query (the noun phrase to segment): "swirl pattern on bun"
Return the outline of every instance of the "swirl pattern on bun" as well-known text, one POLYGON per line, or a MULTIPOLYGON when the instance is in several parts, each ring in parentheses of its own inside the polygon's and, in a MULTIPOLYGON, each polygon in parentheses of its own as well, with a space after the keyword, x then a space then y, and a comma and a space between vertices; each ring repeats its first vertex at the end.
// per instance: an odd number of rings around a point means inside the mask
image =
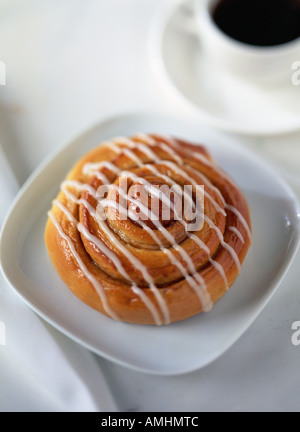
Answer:
POLYGON ((45 233, 46 245, 53 264, 64 282, 79 299, 112 319, 131 323, 161 325, 183 320, 202 312, 207 312, 226 293, 241 271, 241 266, 251 243, 251 228, 250 213, 245 197, 234 181, 217 164, 204 146, 192 144, 179 139, 155 134, 137 134, 129 138, 119 137, 102 143, 79 160, 63 183, 50 211, 45 233))

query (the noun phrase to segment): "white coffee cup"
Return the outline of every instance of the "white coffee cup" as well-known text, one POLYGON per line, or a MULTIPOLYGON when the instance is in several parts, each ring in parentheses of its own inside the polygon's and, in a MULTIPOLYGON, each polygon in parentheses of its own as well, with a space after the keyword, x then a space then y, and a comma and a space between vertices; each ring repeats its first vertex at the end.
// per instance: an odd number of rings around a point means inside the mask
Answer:
POLYGON ((214 21, 212 14, 214 8, 219 0, 193 0, 195 24, 193 27, 196 31, 200 39, 201 45, 207 56, 214 63, 215 67, 221 68, 225 71, 233 73, 244 79, 256 82, 265 83, 279 83, 291 78, 292 72, 292 66, 295 62, 300 60, 300 38, 284 44, 267 47, 263 47, 251 45, 236 40, 229 36, 220 29, 214 21))

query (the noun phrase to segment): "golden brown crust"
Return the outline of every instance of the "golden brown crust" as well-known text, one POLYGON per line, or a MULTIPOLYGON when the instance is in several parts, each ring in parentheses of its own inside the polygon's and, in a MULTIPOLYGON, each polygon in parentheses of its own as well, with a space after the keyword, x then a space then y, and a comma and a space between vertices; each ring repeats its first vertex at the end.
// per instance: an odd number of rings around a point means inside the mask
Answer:
MULTIPOLYGON (((67 181, 54 203, 45 231, 45 243, 54 266, 64 282, 77 297, 88 305, 106 315, 127 322, 141 324, 161 324, 183 320, 203 311, 208 302, 215 303, 223 296, 236 279, 251 242, 251 225, 249 208, 244 196, 238 187, 216 164, 206 149, 177 139, 171 139, 157 135, 145 136, 139 135, 131 138, 131 146, 128 147, 128 141, 116 140, 100 145, 81 158, 68 175, 67 181), (203 228, 194 232, 187 233, 184 224, 176 220, 166 221, 158 220, 172 237, 167 236, 150 221, 146 221, 147 228, 130 219, 121 220, 119 212, 109 205, 105 210, 106 219, 103 225, 99 224, 96 214, 99 198, 93 193, 103 184, 105 178, 112 184, 119 186, 124 172, 134 173, 133 177, 126 177, 128 195, 136 198, 136 185, 140 185, 140 179, 146 179, 149 184, 156 185, 178 183, 181 189, 192 181, 196 184, 204 185, 205 197, 204 203, 205 219, 203 228), (93 171, 85 169, 91 165, 103 161, 113 163, 119 172, 106 164, 93 171), (90 185, 83 190, 73 182, 90 185), (169 238, 175 238, 179 248, 173 246, 169 238), (155 239, 148 231, 155 232, 155 239), (197 273, 192 275, 193 266, 197 273), (151 160, 151 154, 157 158, 151 160)), ((115 193, 114 198, 120 201, 120 195, 115 193)), ((109 188, 107 201, 112 196, 109 188)))

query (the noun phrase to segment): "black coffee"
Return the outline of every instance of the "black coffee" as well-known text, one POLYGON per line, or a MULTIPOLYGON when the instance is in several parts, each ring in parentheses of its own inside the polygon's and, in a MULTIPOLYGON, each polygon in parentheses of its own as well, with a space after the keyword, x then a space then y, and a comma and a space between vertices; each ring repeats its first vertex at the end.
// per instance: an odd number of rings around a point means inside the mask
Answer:
POLYGON ((272 46, 286 43, 300 37, 300 0, 220 0, 215 7, 212 14, 214 21, 222 31, 231 37, 247 44, 259 46, 272 46))

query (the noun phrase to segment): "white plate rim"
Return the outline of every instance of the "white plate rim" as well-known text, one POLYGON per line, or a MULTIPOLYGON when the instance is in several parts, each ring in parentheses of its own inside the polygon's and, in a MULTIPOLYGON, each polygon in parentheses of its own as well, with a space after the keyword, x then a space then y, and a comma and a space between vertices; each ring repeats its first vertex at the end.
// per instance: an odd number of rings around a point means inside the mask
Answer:
MULTIPOLYGON (((290 187, 275 171, 272 167, 250 150, 243 147, 242 152, 250 157, 263 167, 265 171, 274 176, 276 176, 277 180, 290 198, 294 206, 297 213, 299 222, 296 239, 293 239, 293 245, 288 254, 289 260, 285 267, 279 272, 274 280, 269 293, 256 309, 256 313, 252 315, 251 320, 247 321, 237 334, 232 339, 225 350, 209 358, 199 366, 196 365, 192 368, 179 368, 175 371, 157 370, 153 370, 148 367, 134 365, 100 350, 96 347, 88 343, 68 330, 44 313, 21 293, 18 288, 13 285, 5 271, 5 261, 3 252, 4 246, 3 237, 10 220, 21 197, 29 190, 31 185, 41 174, 46 167, 65 151, 67 152, 69 148, 73 145, 75 140, 81 140, 86 136, 92 134, 94 130, 111 123, 117 122, 126 118, 130 119, 148 116, 160 117, 157 113, 149 112, 132 112, 130 113, 122 113, 105 118, 93 124, 90 128, 86 128, 78 134, 74 134, 71 138, 62 143, 58 148, 51 152, 29 177, 20 190, 14 200, 6 217, 0 233, 0 267, 5 278, 9 285, 13 290, 32 310, 58 330, 89 350, 113 362, 130 369, 144 373, 155 375, 169 376, 180 375, 194 371, 204 367, 213 362, 227 351, 253 323, 271 299, 276 292, 292 264, 300 244, 300 205, 294 193, 290 187)), ((174 114, 168 117, 174 119, 174 114)), ((235 143, 232 145, 236 146, 239 144, 235 143)), ((166 116, 165 112, 162 116, 166 116)))
POLYGON ((260 136, 264 137, 277 136, 298 132, 300 129, 300 120, 299 125, 292 127, 278 127, 274 126, 274 130, 259 128, 255 129, 244 127, 239 127, 236 123, 224 120, 220 117, 215 116, 202 109, 186 97, 176 86, 170 78, 161 54, 162 41, 165 28, 167 22, 176 7, 180 5, 180 0, 167 0, 159 5, 153 16, 152 21, 148 35, 148 41, 147 45, 150 64, 155 75, 164 87, 180 102, 194 114, 207 124, 220 130, 247 136, 260 136))

